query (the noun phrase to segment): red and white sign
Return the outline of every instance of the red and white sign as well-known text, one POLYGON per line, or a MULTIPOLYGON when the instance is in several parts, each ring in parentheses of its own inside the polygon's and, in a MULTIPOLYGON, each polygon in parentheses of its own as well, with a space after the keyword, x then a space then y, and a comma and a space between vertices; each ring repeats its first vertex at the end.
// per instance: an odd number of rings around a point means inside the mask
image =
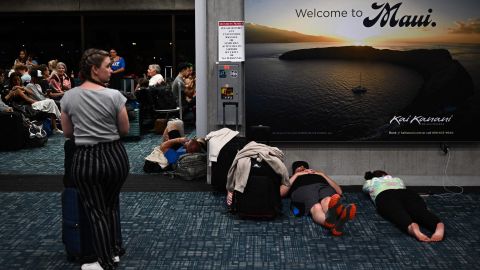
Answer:
POLYGON ((243 62, 245 59, 245 40, 244 21, 218 21, 218 61, 220 62, 224 61, 235 62, 243 62))

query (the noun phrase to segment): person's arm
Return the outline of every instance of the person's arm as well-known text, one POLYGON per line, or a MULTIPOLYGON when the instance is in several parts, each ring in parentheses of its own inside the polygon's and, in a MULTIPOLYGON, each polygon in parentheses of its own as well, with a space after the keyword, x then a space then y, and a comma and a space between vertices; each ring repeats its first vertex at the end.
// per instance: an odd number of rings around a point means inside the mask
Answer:
POLYGON ((73 138, 73 124, 71 120, 69 115, 63 111, 62 110, 61 117, 62 130, 65 138, 73 138))
POLYGON ((290 188, 292 186, 294 182, 298 177, 298 176, 310 173, 312 172, 309 170, 303 170, 305 171, 298 172, 291 176, 289 180, 290 184, 290 186, 282 185, 280 187, 280 193, 281 197, 283 197, 287 196, 290 188))
POLYGON ((316 175, 317 174, 325 178, 329 185, 340 195, 342 195, 342 190, 340 186, 337 183, 324 173, 320 171, 316 171, 316 175))
POLYGON ((160 150, 164 153, 174 146, 175 145, 180 144, 184 144, 188 139, 184 137, 181 137, 173 139, 163 142, 160 146, 160 150))
POLYGON ((127 111, 125 106, 123 106, 120 110, 117 116, 117 125, 118 131, 121 136, 127 135, 129 131, 129 121, 127 111))
POLYGON ((32 104, 36 102, 37 102, 37 101, 33 99, 26 94, 25 93, 24 88, 17 88, 15 91, 15 95, 16 95, 22 98, 22 99, 30 104, 32 104))
POLYGON ((363 192, 368 193, 370 193, 371 188, 372 184, 372 180, 366 180, 362 188, 363 192))

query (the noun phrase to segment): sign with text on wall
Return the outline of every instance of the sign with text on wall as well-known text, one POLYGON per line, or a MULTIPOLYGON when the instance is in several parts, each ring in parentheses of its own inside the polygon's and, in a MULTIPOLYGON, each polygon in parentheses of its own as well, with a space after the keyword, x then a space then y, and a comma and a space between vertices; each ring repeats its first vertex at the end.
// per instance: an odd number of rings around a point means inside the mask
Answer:
POLYGON ((241 62, 245 61, 245 42, 244 21, 218 21, 218 61, 241 62))

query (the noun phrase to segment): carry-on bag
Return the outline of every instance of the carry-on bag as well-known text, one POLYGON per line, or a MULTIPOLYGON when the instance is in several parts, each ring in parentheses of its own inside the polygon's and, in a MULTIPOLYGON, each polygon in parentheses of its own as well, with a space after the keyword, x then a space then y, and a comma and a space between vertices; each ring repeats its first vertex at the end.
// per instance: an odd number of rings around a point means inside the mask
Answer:
POLYGON ((276 173, 265 161, 258 162, 255 158, 251 158, 251 166, 248 181, 243 193, 234 190, 232 211, 243 218, 255 218, 272 219, 281 213, 281 199, 280 194, 281 176, 276 173))

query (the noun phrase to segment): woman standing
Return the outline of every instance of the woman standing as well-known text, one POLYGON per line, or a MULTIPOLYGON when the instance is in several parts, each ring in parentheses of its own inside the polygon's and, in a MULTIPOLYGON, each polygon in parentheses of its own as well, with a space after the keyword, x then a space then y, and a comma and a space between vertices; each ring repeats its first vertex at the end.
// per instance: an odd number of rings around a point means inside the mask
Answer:
POLYGON ((125 70, 125 61, 123 57, 118 56, 117 52, 114 48, 110 50, 110 55, 112 62, 111 68, 112 70, 112 74, 110 82, 110 87, 114 89, 121 90, 122 90, 121 84, 121 80, 124 74, 125 70))
POLYGON ((72 163, 71 175, 78 190, 92 229, 93 245, 99 262, 82 265, 82 270, 103 269, 114 269, 114 262, 118 262, 121 248, 117 241, 120 230, 118 219, 118 201, 120 190, 128 174, 129 168, 128 156, 123 145, 120 140, 120 135, 128 134, 129 126, 127 112, 125 106, 126 99, 120 92, 104 87, 109 80, 112 72, 111 63, 108 52, 96 49, 90 49, 84 52, 80 62, 80 76, 84 81, 81 85, 66 92, 61 101, 62 113, 62 126, 66 137, 75 139, 76 148, 72 163))
POLYGON ((406 188, 403 182, 400 178, 395 178, 380 170, 370 172, 366 172, 364 177, 366 180, 363 186, 363 191, 370 194, 372 200, 375 204, 378 212, 380 215, 394 224, 402 230, 408 233, 420 241, 425 242, 434 242, 443 240, 444 234, 444 225, 439 218, 429 211, 423 199, 416 193, 406 188), (432 236, 428 237, 420 231, 419 225, 423 226, 433 232, 432 236))

